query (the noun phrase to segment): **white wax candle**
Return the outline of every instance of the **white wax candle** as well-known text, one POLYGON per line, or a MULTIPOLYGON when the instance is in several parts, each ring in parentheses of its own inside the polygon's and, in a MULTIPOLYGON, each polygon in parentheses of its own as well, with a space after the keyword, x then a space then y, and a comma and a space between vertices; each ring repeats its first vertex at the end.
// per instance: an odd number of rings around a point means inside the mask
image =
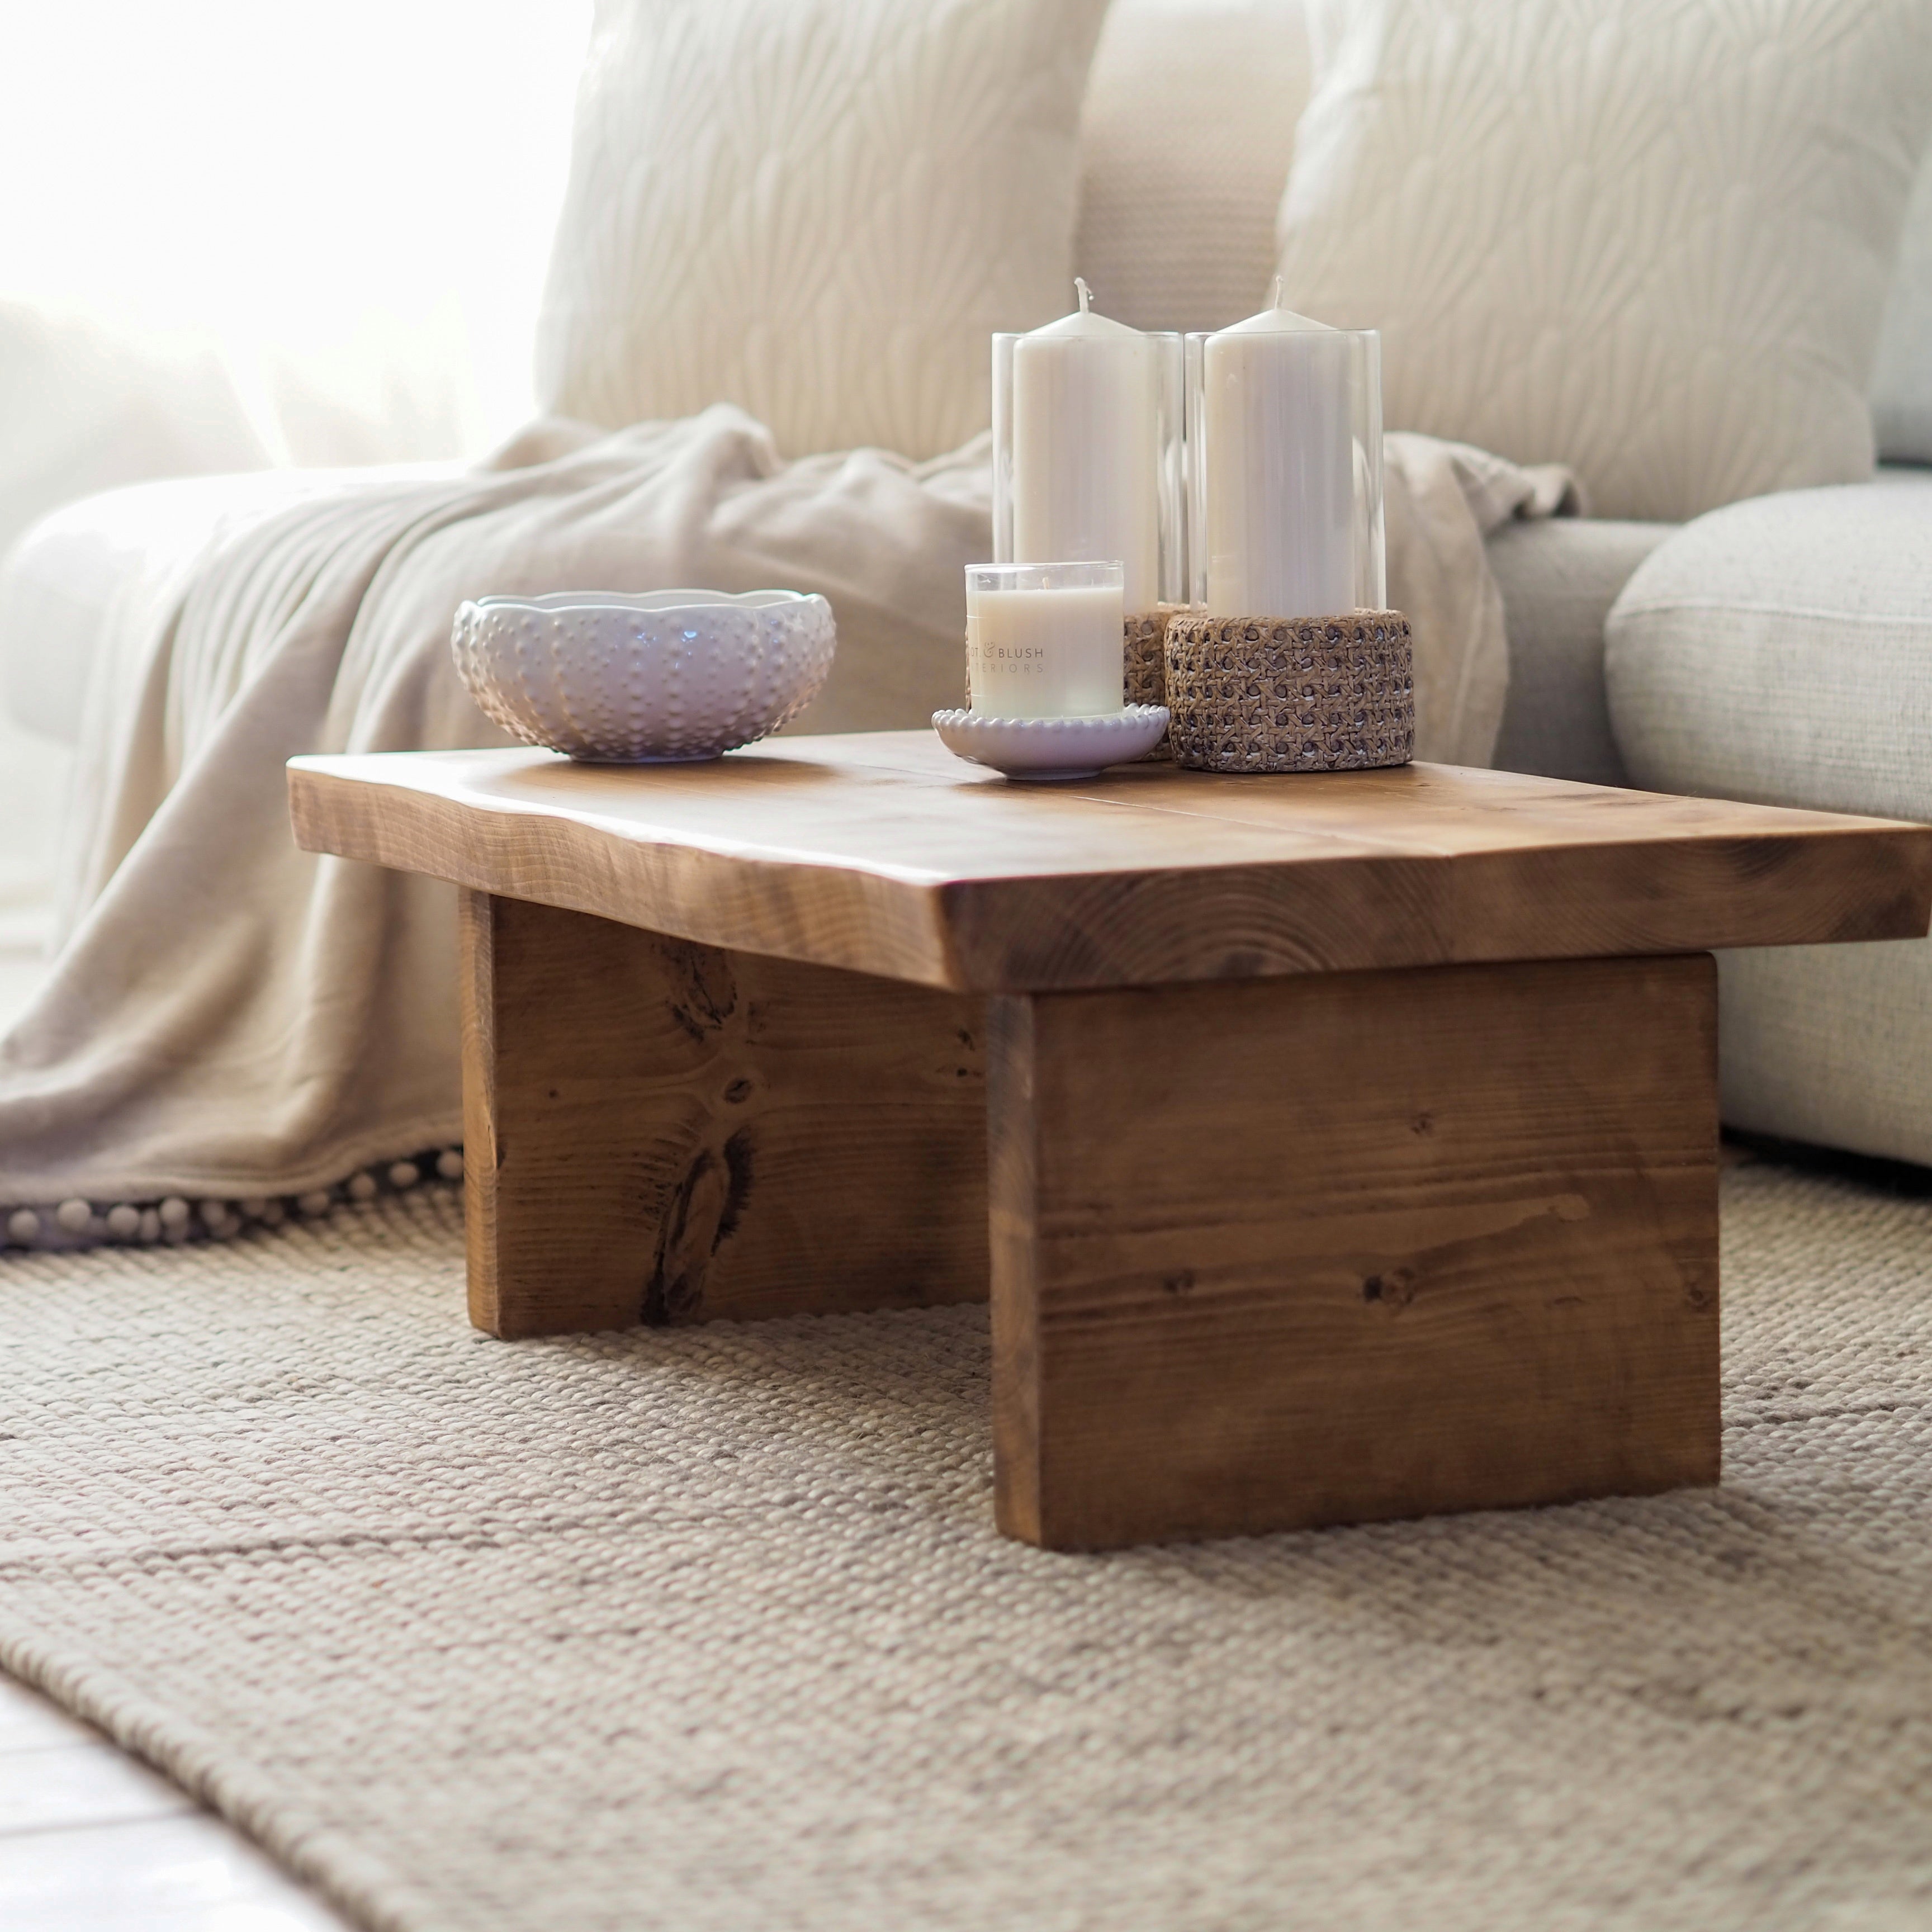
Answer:
POLYGON ((1118 560, 1124 567, 1125 610, 1150 612, 1159 602, 1159 360, 1153 338, 1088 310, 1088 291, 1079 283, 1079 310, 1021 338, 1013 346, 1012 452, 1014 561, 1118 560))
POLYGON ((1119 712, 1123 705, 1123 594, 1119 585, 1030 589, 979 590, 969 587, 968 629, 970 708, 983 715, 1010 717, 1094 716, 1119 712))
POLYGON ((1352 351, 1346 335, 1277 306, 1210 336, 1204 346, 1207 609, 1210 616, 1309 617, 1343 613, 1355 608, 1355 456, 1352 433, 1352 351))

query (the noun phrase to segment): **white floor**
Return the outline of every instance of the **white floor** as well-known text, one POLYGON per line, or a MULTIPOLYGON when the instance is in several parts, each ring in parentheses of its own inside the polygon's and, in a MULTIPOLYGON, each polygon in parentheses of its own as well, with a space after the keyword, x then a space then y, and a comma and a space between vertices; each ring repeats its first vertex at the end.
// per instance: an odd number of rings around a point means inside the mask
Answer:
POLYGON ((0 1677, 0 1925, 10 1932, 343 1932, 344 1923, 224 1823, 172 1786, 25 1686, 0 1677))

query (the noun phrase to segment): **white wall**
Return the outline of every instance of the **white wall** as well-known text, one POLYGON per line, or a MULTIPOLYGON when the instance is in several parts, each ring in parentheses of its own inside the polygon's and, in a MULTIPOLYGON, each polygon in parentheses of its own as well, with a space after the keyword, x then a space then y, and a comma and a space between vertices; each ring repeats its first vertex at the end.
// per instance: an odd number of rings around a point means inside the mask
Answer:
MULTIPOLYGON (((292 464, 352 464, 479 454, 528 418, 533 323, 568 164, 569 116, 590 28, 590 0, 52 0, 0 3, 0 548, 35 518, 83 495, 146 478, 292 464)), ((70 754, 8 721, 0 692, 0 1032, 37 975, 70 754)))
POLYGON ((271 460, 329 464, 476 454, 516 428, 530 411, 530 332, 568 163, 569 110, 589 33, 589 0, 62 0, 9 8, 0 67, 0 180, 7 184, 0 299, 50 305, 189 354, 212 345, 222 358, 271 460))

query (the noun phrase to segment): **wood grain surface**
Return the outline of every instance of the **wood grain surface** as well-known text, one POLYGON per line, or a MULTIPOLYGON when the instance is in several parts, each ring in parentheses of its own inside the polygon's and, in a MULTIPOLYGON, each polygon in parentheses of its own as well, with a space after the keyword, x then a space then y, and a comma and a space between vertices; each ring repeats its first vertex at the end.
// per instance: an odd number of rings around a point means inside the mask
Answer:
POLYGON ((476 1325, 503 1336, 984 1298, 988 1279, 982 1003, 903 984, 695 945, 586 915, 466 891, 462 896, 465 1144, 470 1310, 476 1325))
POLYGON ((1469 967, 1152 990, 997 998, 988 1016, 995 1433, 999 1520, 1010 1534, 1054 1547, 1090 1547, 1660 1490, 1717 1480, 1719 1453, 1715 972, 1708 956, 1469 967))
POLYGON ((928 732, 778 740, 705 765, 622 768, 583 766, 529 748, 312 758, 290 764, 293 822, 304 846, 442 877, 475 889, 598 914, 702 943, 964 992, 1041 991, 1498 960, 1663 953, 1920 935, 1932 913, 1932 828, 1424 764, 1371 772, 1236 777, 1133 765, 1070 785, 1015 785, 951 757, 928 732))

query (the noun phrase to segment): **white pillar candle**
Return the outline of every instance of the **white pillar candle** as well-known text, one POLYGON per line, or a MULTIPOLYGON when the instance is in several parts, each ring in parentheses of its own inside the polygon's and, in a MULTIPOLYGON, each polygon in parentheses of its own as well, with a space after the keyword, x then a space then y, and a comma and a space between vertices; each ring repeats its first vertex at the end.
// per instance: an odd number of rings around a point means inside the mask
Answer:
POLYGON ((1012 345, 1012 465, 1013 556, 1016 561, 1118 560, 1123 565, 1124 608, 1136 614, 1152 610, 1159 602, 1160 364, 1154 339, 1088 310, 1089 291, 1081 281, 1078 311, 1021 338, 1012 345))
POLYGON ((1124 604, 1119 566, 1081 562, 1063 566, 970 566, 967 570, 968 677, 970 707, 980 714, 1012 718, 1040 718, 1116 714, 1123 708, 1124 604))
POLYGON ((1352 431, 1354 352, 1349 336, 1283 309, 1278 305, 1209 337, 1203 347, 1207 613, 1211 616, 1294 618, 1331 615, 1356 608, 1356 459, 1352 431))

